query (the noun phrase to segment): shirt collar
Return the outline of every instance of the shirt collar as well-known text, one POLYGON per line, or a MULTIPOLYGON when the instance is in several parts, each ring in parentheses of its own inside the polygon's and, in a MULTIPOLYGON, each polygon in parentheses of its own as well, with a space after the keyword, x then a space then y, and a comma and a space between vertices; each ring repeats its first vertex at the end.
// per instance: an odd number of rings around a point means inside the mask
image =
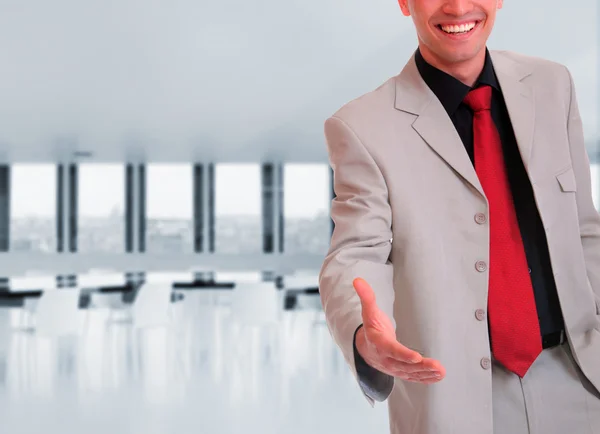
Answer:
POLYGON ((415 54, 416 65, 421 76, 428 86, 435 94, 449 115, 453 114, 467 95, 470 90, 482 85, 488 85, 500 92, 500 87, 494 69, 489 52, 486 48, 486 55, 483 69, 475 84, 471 88, 457 79, 426 62, 418 48, 415 54))

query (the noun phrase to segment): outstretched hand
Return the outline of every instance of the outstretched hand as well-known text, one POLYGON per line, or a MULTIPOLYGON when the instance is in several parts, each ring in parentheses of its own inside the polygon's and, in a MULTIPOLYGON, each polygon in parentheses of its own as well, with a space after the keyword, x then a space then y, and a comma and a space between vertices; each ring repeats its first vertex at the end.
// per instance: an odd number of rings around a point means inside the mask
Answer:
POLYGON ((424 357, 417 352, 406 347, 397 341, 393 325, 389 317, 377 306, 375 294, 370 285, 363 278, 358 278, 353 281, 353 286, 361 301, 363 325, 356 335, 356 345, 360 354, 367 363, 374 368, 384 373, 404 380, 428 384, 437 383, 445 377, 445 370, 439 361, 424 357))

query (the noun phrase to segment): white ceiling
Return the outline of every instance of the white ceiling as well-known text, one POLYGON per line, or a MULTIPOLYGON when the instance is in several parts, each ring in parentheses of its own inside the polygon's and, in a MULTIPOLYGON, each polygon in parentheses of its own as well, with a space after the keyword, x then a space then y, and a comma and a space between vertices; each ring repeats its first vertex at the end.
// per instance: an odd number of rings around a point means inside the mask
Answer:
MULTIPOLYGON (((240 161, 274 158, 299 161, 327 161, 322 130, 324 119, 347 101, 376 87, 389 77, 398 73, 416 46, 411 21, 401 15, 396 0, 162 0, 102 0, 82 2, 78 0, 2 0, 0 18, 0 160, 33 161, 63 158, 74 150, 91 151, 95 160, 134 159, 165 160, 206 159, 240 161)), ((575 76, 587 137, 596 137, 599 93, 597 0, 566 2, 559 0, 506 0, 489 46, 517 50, 567 63, 575 76)))

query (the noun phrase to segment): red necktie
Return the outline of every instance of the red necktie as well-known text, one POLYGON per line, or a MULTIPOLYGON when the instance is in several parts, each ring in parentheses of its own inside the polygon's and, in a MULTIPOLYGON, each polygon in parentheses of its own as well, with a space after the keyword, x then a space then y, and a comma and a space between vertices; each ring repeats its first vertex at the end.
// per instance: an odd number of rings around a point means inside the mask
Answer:
POLYGON ((533 290, 524 248, 505 165, 501 141, 490 112, 492 89, 488 85, 470 91, 464 101, 474 112, 473 130, 474 142, 475 169, 489 203, 490 246, 489 271, 488 314, 491 335, 492 353, 498 362, 511 372, 523 377, 542 350, 541 336, 533 290))

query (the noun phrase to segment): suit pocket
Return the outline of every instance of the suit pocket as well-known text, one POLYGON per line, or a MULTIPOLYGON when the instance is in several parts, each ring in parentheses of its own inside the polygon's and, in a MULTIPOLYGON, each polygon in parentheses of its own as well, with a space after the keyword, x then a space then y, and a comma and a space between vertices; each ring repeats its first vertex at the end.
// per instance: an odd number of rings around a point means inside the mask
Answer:
POLYGON ((570 166, 565 169, 561 170, 556 176, 558 182, 562 192, 576 192, 577 190, 576 180, 574 172, 572 166, 570 166))

